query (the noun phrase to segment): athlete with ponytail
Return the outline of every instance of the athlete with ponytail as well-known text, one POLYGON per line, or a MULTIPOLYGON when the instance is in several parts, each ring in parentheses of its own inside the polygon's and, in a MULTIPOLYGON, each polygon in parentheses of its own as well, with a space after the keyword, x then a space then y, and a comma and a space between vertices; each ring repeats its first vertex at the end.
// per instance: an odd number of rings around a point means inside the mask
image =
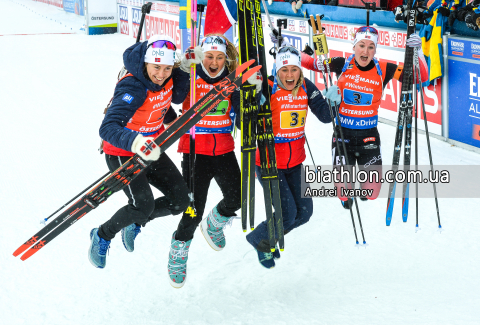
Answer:
MULTIPOLYGON (((189 205, 188 188, 176 166, 165 153, 160 154, 160 149, 153 141, 165 128, 167 124, 173 122, 177 116, 171 105, 172 102, 178 104, 183 102, 188 92, 189 74, 179 69, 180 63, 177 59, 176 47, 172 38, 162 35, 154 35, 147 41, 134 44, 123 53, 124 65, 129 72, 117 82, 113 98, 100 128, 100 135, 103 140, 103 151, 105 152, 107 165, 112 173, 135 154, 148 161, 153 161, 148 168, 123 189, 128 198, 128 204, 121 208, 106 222, 98 228, 94 228, 90 233, 91 243, 88 256, 91 263, 98 268, 104 268, 106 264, 106 254, 112 239, 121 231, 123 243, 127 251, 132 252, 134 248, 134 240, 140 232, 140 227, 155 218, 182 213, 189 205), (162 197, 154 199, 151 185, 163 193, 162 197)), ((199 61, 183 59, 181 64, 186 65, 199 61)))
MULTIPOLYGON (((325 97, 331 99, 332 106, 335 101, 339 107, 340 120, 347 152, 348 162, 352 165, 358 164, 359 170, 377 170, 381 176, 382 170, 382 159, 380 147, 380 137, 377 129, 378 119, 378 111, 383 95, 383 91, 388 82, 393 79, 401 81, 403 77, 403 67, 392 63, 380 62, 374 57, 377 48, 378 32, 374 27, 365 26, 360 28, 356 31, 353 46, 354 54, 347 58, 341 57, 334 57, 325 62, 320 61, 302 53, 302 67, 319 72, 327 71, 326 64, 338 77, 337 85, 330 87, 325 97)), ((418 52, 422 76, 428 76, 428 69, 421 48, 421 40, 416 34, 412 34, 410 38, 406 40, 406 45, 417 48, 418 52)), ((335 141, 342 141, 332 136, 332 157, 334 165, 341 166, 341 160, 346 165, 344 153, 338 154, 335 141)), ((380 191, 381 182, 368 182, 362 183, 362 189, 370 189, 374 191, 372 195, 361 200, 376 199, 380 191)), ((345 209, 349 209, 353 200, 342 195, 340 188, 343 183, 336 183, 337 193, 345 209)), ((337 135, 341 134, 337 130, 337 135)), ((342 145, 339 150, 343 150, 342 145)))
MULTIPOLYGON (((240 95, 238 89, 227 99, 222 102, 195 125, 195 148, 194 199, 196 211, 196 216, 184 212, 177 230, 173 233, 170 248, 168 269, 171 285, 177 288, 182 287, 186 280, 186 270, 189 250, 196 228, 200 224, 201 231, 208 244, 216 251, 222 250, 226 244, 224 233, 224 228, 232 222, 237 210, 241 207, 241 172, 234 151, 234 141, 232 134, 235 124, 235 112, 239 112, 240 102, 240 95), (213 178, 222 192, 223 197, 208 213, 207 217, 203 219, 209 186, 213 178)), ((204 95, 237 67, 237 61, 238 53, 233 44, 220 34, 208 34, 195 49, 190 48, 186 53, 202 59, 201 63, 197 63, 196 97, 200 98, 204 95)), ((183 153, 182 172, 187 183, 190 175, 189 161, 190 157, 190 134, 184 134, 179 141, 178 152, 183 153)), ((257 85, 257 94, 261 89, 261 81, 254 75, 247 82, 257 85)), ((183 111, 190 109, 190 98, 188 95, 183 104, 183 111)), ((181 68, 189 72, 190 66, 182 64, 181 68)))
MULTIPOLYGON (((275 139, 275 150, 279 181, 284 233, 287 234, 294 229, 308 222, 313 213, 313 203, 312 198, 302 198, 301 188, 302 182, 301 176, 302 164, 306 157, 305 150, 305 126, 309 106, 311 111, 322 123, 330 123, 331 119, 327 104, 320 92, 314 84, 303 76, 300 59, 300 52, 292 46, 280 47, 276 57, 276 77, 270 77, 269 81, 271 97, 272 122, 275 139)), ((265 268, 273 268, 275 264, 274 259, 280 258, 278 248, 273 254, 270 250, 267 231, 267 224, 265 220, 255 228, 247 237, 247 241, 256 249, 259 261, 265 268)), ((260 156, 257 149, 256 159, 256 174, 261 183, 260 156)))

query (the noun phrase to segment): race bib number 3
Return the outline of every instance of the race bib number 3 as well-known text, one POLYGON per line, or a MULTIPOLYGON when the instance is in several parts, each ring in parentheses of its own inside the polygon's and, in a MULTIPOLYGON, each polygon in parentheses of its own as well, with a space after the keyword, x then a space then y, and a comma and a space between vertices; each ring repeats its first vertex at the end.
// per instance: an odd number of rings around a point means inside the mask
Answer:
POLYGON ((361 92, 359 91, 348 89, 344 89, 343 92, 343 99, 346 104, 364 106, 368 106, 372 104, 373 96, 373 94, 361 92))
POLYGON ((281 129, 292 129, 302 127, 304 127, 307 113, 306 110, 301 110, 297 111, 282 111, 280 117, 280 125, 281 129))

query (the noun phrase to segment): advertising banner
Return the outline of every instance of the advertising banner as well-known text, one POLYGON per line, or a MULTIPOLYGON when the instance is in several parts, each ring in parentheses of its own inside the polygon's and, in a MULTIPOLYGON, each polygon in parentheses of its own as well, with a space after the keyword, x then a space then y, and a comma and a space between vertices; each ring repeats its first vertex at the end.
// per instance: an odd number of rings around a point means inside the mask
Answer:
MULTIPOLYGON (((141 9, 137 8, 132 8, 132 35, 134 39, 136 39, 138 34, 142 14, 141 9)), ((142 33, 140 40, 141 41, 145 40, 144 39, 144 33, 142 33)))
POLYGON ((129 35, 129 25, 128 8, 125 6, 119 6, 119 11, 120 29, 120 33, 122 34, 129 35))
POLYGON ((177 47, 180 50, 182 47, 181 36, 181 31, 179 28, 179 12, 180 12, 178 4, 173 4, 162 2, 163 3, 157 2, 153 3, 150 14, 146 15, 145 20, 145 31, 146 39, 148 39, 153 35, 160 34, 167 35, 173 38, 177 47))
POLYGON ((464 38, 448 37, 448 44, 449 100, 449 138, 474 146, 480 147, 480 40, 472 38, 464 38))
POLYGON ((84 9, 85 7, 84 0, 63 0, 63 7, 66 12, 74 13, 78 15, 83 16, 85 15, 84 9))
POLYGON ((60 8, 63 8, 63 2, 66 2, 63 0, 33 0, 35 1, 45 3, 47 4, 56 6, 60 8))
POLYGON ((114 1, 106 0, 84 0, 87 1, 87 23, 88 27, 87 34, 90 35, 104 34, 117 33, 117 6, 114 1))

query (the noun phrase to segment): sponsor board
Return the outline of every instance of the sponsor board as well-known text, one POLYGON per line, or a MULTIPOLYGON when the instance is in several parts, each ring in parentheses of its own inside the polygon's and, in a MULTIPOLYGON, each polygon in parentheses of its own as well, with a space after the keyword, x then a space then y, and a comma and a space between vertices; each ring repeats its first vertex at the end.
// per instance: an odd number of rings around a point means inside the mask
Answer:
POLYGON ((117 3, 120 4, 132 6, 136 6, 141 7, 143 4, 143 0, 117 0, 117 3))
POLYGON ((461 57, 468 59, 480 60, 480 43, 464 39, 449 38, 448 45, 448 56, 461 57))
POLYGON ((162 14, 158 13, 162 16, 161 17, 150 15, 145 15, 145 24, 146 38, 149 39, 153 35, 159 34, 171 36, 175 42, 176 47, 181 50, 181 39, 179 25, 179 16, 175 16, 162 14))
POLYGON ((119 8, 120 30, 121 34, 129 35, 129 27, 128 12, 128 8, 125 6, 119 6, 119 8))
POLYGON ((480 41, 476 42, 462 39, 449 38, 448 42, 449 50, 448 66, 449 76, 448 80, 449 98, 449 138, 474 146, 480 147, 480 60, 477 62, 471 60, 475 58, 476 50, 480 50, 480 41), (462 56, 457 55, 453 52, 459 52, 463 47, 462 56), (455 59, 460 57, 462 61, 455 59), (470 60, 463 60, 466 58, 470 60))
POLYGON ((63 8, 63 4, 64 0, 33 0, 35 1, 45 3, 47 4, 56 6, 60 8, 63 8))
MULTIPOLYGON (((132 26, 133 38, 137 39, 137 36, 139 29, 141 18, 142 14, 141 9, 132 8, 132 26)), ((139 40, 143 41, 143 35, 141 35, 141 39, 139 40)))
POLYGON ((84 0, 63 0, 63 7, 66 12, 74 13, 77 15, 84 16, 85 14, 85 5, 84 0))

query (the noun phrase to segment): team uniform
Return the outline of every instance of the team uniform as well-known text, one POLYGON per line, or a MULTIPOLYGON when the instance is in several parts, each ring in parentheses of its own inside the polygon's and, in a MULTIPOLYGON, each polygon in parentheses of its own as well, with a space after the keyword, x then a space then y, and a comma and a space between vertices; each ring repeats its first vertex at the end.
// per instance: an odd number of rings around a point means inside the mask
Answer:
MULTIPOLYGON (((188 92, 189 75, 179 69, 173 69, 172 75, 166 79, 162 86, 153 83, 144 73, 144 57, 148 47, 147 42, 137 43, 126 50, 124 54, 124 64, 129 73, 120 80, 116 86, 113 99, 100 128, 100 135, 104 142, 103 149, 106 155, 107 165, 112 172, 133 156, 132 145, 139 134, 145 137, 157 137, 165 128, 164 123, 170 123, 177 117, 170 103, 182 103, 188 92)), ((150 166, 123 189, 129 200, 127 205, 121 208, 106 222, 99 227, 97 236, 109 242, 119 232, 126 227, 132 225, 136 228, 155 218, 183 212, 188 205, 188 188, 177 168, 164 152, 159 159, 152 162, 150 166), (155 200, 150 185, 161 191, 165 195, 155 200)))
MULTIPOLYGON (((313 213, 313 202, 311 198, 302 198, 301 187, 302 183, 301 172, 306 155, 305 150, 305 127, 309 106, 312 113, 323 123, 329 123, 331 120, 328 106, 317 87, 309 79, 305 79, 296 96, 292 97, 292 92, 279 87, 277 91, 271 95, 272 122, 275 139, 275 149, 278 172, 284 232, 286 234, 309 221, 313 213)), ((265 220, 255 228, 247 237, 247 241, 259 252, 270 252, 267 230, 267 224, 265 220)), ((261 183, 261 173, 259 155, 258 151, 256 157, 256 175, 261 183)), ((270 77, 269 84, 273 86, 273 77, 270 77)))
MULTIPOLYGON (((221 215, 225 217, 237 216, 235 212, 241 207, 241 172, 234 151, 235 146, 232 134, 235 122, 235 112, 239 110, 240 97, 239 91, 235 91, 231 96, 223 101, 195 125, 195 155, 194 194, 196 217, 192 218, 189 214, 184 213, 177 230, 175 238, 181 241, 191 240, 197 227, 201 221, 204 213, 208 190, 212 179, 216 181, 222 192, 223 196, 214 209, 221 215), (236 110, 232 109, 234 105, 236 110)), ((219 76, 212 78, 203 70, 201 65, 197 65, 196 95, 199 99, 218 84, 229 73, 226 68, 219 76)), ((182 171, 186 182, 189 183, 190 135, 186 134, 180 138, 178 152, 183 153, 182 171)), ((183 104, 183 112, 190 108, 190 94, 183 104)))
MULTIPOLYGON (((331 71, 338 76, 337 86, 341 90, 342 100, 339 106, 339 115, 342 128, 348 162, 353 166, 358 164, 358 170, 376 170, 381 176, 382 169, 381 142, 377 128, 378 122, 378 110, 380 106, 385 86, 393 79, 402 80, 403 76, 403 67, 392 63, 378 62, 375 58, 365 67, 358 66, 353 55, 348 58, 340 57, 331 58, 328 62, 323 62, 324 65, 328 64, 331 71)), ((332 158, 334 166, 340 166, 342 162, 346 165, 345 157, 337 152, 337 142, 342 142, 341 138, 337 139, 333 134, 332 139, 332 158)), ((302 52, 302 67, 319 72, 323 70, 316 68, 321 63, 302 52)), ((373 189, 373 195, 367 199, 375 199, 380 191, 381 183, 368 182, 362 183, 362 189, 373 189)), ((342 201, 346 201, 347 197, 343 196, 340 189, 344 184, 336 184, 337 194, 342 201)), ((343 154, 343 145, 339 143, 340 149, 343 154)), ((338 129, 336 135, 340 135, 338 129)))

